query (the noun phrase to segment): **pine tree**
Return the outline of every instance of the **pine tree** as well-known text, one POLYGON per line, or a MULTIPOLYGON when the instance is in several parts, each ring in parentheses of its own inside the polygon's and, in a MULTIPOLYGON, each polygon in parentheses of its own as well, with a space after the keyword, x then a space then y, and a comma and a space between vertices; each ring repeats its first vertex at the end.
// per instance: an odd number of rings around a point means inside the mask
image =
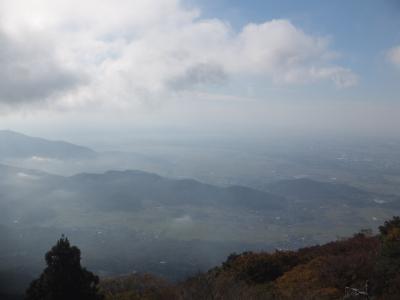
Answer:
POLYGON ((380 255, 378 258, 376 268, 376 289, 378 294, 384 294, 386 298, 384 299, 398 299, 398 295, 400 294, 400 217, 397 216, 388 221, 385 222, 384 225, 379 227, 381 240, 380 255))
POLYGON ((46 253, 45 258, 47 266, 38 279, 34 280, 31 284, 26 293, 26 300, 99 300, 104 299, 98 290, 99 278, 91 272, 81 267, 81 253, 79 248, 70 245, 69 241, 66 237, 62 236, 57 243, 50 251, 46 253))

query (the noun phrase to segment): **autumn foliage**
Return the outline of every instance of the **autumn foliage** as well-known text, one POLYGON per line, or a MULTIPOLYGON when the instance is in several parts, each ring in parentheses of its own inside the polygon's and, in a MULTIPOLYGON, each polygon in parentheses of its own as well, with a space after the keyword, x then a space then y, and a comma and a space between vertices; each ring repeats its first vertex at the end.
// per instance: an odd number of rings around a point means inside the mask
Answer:
POLYGON ((117 298, 109 295, 106 299, 136 299, 225 300, 296 299, 300 300, 304 299, 366 299, 352 296, 345 297, 345 290, 354 289, 367 293, 371 299, 400 299, 400 218, 395 217, 380 227, 380 234, 374 235, 369 231, 363 231, 354 235, 353 237, 315 246, 300 249, 296 251, 276 251, 272 253, 262 252, 246 252, 239 254, 232 253, 222 265, 188 279, 181 283, 167 288, 160 283, 160 290, 165 290, 158 295, 142 294, 142 299, 136 294, 126 298, 117 298))
MULTIPOLYGON (((262 252, 246 252, 239 254, 232 253, 221 266, 212 269, 205 273, 200 273, 178 284, 173 284, 151 275, 145 274, 136 274, 114 278, 102 279, 99 290, 106 300, 260 300, 269 299, 284 300, 289 299, 306 300, 363 299, 367 298, 351 295, 346 295, 345 291, 359 291, 369 295, 369 299, 383 300, 400 299, 400 217, 394 217, 379 228, 380 234, 374 235, 369 231, 363 231, 350 238, 336 241, 321 245, 303 248, 296 251, 276 251, 272 253, 262 252)), ((33 283, 28 294, 36 290, 38 286, 43 287, 42 282, 52 282, 49 271, 44 271, 47 277, 33 283)), ((92 286, 93 292, 97 292, 97 282, 95 276, 92 286)), ((80 257, 77 252, 77 262, 80 257)))
MULTIPOLYGON (((317 246, 301 249, 297 251, 277 251, 273 253, 256 253, 248 252, 238 255, 231 255, 223 265, 205 274, 198 276, 211 277, 209 286, 212 290, 214 298, 210 297, 206 299, 342 299, 344 295, 345 286, 349 286, 362 289, 368 279, 372 282, 376 263, 379 257, 380 242, 379 238, 358 234, 348 239, 334 242, 321 246, 317 246), (232 296, 231 290, 235 291, 232 296)), ((193 286, 194 278, 184 284, 184 289, 195 290, 193 286)), ((205 299, 200 294, 197 298, 191 292, 191 296, 184 299, 205 299)))

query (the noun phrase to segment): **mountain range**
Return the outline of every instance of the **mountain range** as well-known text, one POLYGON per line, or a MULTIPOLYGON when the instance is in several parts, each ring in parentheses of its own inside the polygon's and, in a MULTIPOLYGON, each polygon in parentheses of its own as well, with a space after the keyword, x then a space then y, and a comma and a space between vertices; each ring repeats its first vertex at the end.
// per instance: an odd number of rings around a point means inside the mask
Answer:
POLYGON ((96 157, 96 152, 86 147, 76 145, 62 141, 52 141, 41 138, 27 136, 23 134, 8 130, 0 130, 0 158, 4 159, 7 158, 30 158, 34 157, 38 159, 84 159, 96 157))
MULTIPOLYGON (((4 245, 0 250, 0 275, 5 272, 23 272, 25 277, 35 276, 40 269, 42 255, 61 234, 66 234, 85 252, 84 263, 100 275, 125 274, 140 271, 147 271, 175 280, 181 279, 199 270, 205 270, 223 261, 229 253, 250 250, 291 249, 326 242, 341 236, 347 236, 364 228, 376 228, 377 224, 400 212, 400 200, 398 196, 373 192, 341 183, 319 181, 308 178, 281 180, 266 183, 259 189, 238 185, 222 186, 203 183, 193 179, 171 178, 140 170, 111 171, 96 173, 80 173, 70 176, 62 176, 37 170, 0 164, 0 244, 4 245)), ((6 131, 1 131, 0 159, 13 155, 15 159, 22 157, 41 156, 67 160, 76 157, 96 157, 96 152, 87 148, 63 142, 55 142, 33 138, 6 131)))

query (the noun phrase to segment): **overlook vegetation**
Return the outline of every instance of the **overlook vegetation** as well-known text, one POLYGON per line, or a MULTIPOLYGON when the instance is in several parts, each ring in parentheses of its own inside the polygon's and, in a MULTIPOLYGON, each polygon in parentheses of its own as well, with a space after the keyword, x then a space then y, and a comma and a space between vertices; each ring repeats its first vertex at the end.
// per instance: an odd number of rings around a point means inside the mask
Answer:
POLYGON ((369 230, 364 230, 350 238, 340 240, 321 245, 303 248, 296 251, 284 251, 278 250, 272 253, 262 252, 245 252, 241 254, 231 254, 221 266, 212 269, 205 273, 201 273, 173 286, 159 279, 146 275, 133 275, 122 278, 102 280, 101 285, 107 300, 138 299, 178 299, 182 300, 229 299, 299 299, 330 299, 365 299, 349 295, 345 296, 346 287, 370 294, 370 299, 399 299, 400 295, 400 217, 395 217, 379 228, 380 234, 373 236, 369 230))
POLYGON ((39 278, 32 282, 26 293, 26 300, 40 300, 47 299, 68 300, 72 299, 79 300, 102 300, 103 298, 98 291, 98 286, 99 278, 92 273, 81 267, 80 263, 81 259, 81 254, 79 249, 73 245, 72 248, 67 238, 62 237, 52 249, 46 253, 45 259, 47 266, 39 278))
POLYGON ((222 265, 198 274, 178 283, 173 283, 149 274, 137 274, 115 277, 104 278, 99 282, 99 278, 80 266, 80 250, 74 246, 70 246, 68 239, 62 237, 46 256, 47 267, 39 278, 31 283, 26 295, 26 300, 85 299, 125 300, 170 300, 247 299, 251 300, 272 299, 280 300, 291 299, 324 299, 328 300, 341 299, 365 299, 354 295, 358 293, 368 294, 371 299, 400 299, 400 217, 395 217, 380 226, 378 235, 372 235, 371 230, 364 230, 350 238, 340 240, 321 245, 303 248, 296 251, 277 250, 273 252, 246 252, 239 254, 232 253, 222 265), (344 294, 352 289, 353 294, 344 294))

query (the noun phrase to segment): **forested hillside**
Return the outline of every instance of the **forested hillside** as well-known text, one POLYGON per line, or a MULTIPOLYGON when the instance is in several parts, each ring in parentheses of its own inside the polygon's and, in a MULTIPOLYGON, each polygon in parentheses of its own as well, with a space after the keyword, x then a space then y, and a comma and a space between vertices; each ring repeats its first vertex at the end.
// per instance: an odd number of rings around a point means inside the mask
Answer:
MULTIPOLYGON (((134 273, 122 276, 100 278, 80 265, 81 253, 77 247, 70 244, 67 238, 62 237, 45 256, 47 266, 39 277, 31 283, 26 292, 26 300, 59 299, 141 300, 208 300, 214 299, 227 300, 244 299, 248 300, 269 299, 279 300, 292 299, 304 300, 313 299, 365 299, 388 300, 400 299, 400 217, 394 217, 380 226, 378 235, 373 235, 371 230, 363 230, 349 238, 337 240, 326 244, 303 248, 296 251, 278 250, 271 252, 246 252, 239 254, 233 253, 221 265, 182 281, 174 283, 150 274, 134 273)), ((22 295, 18 296, 2 293, 0 288, 1 299, 23 299, 22 295)))
POLYGON ((400 299, 400 218, 396 217, 379 227, 380 235, 374 235, 368 230, 357 233, 353 237, 332 242, 322 245, 304 248, 294 251, 278 250, 272 253, 262 252, 248 252, 230 255, 222 265, 188 279, 181 283, 173 285, 161 279, 148 275, 133 275, 111 279, 104 279, 101 283, 102 289, 108 300, 137 299, 192 299, 196 300, 213 299, 311 299, 366 299, 367 293, 371 299, 400 299))

